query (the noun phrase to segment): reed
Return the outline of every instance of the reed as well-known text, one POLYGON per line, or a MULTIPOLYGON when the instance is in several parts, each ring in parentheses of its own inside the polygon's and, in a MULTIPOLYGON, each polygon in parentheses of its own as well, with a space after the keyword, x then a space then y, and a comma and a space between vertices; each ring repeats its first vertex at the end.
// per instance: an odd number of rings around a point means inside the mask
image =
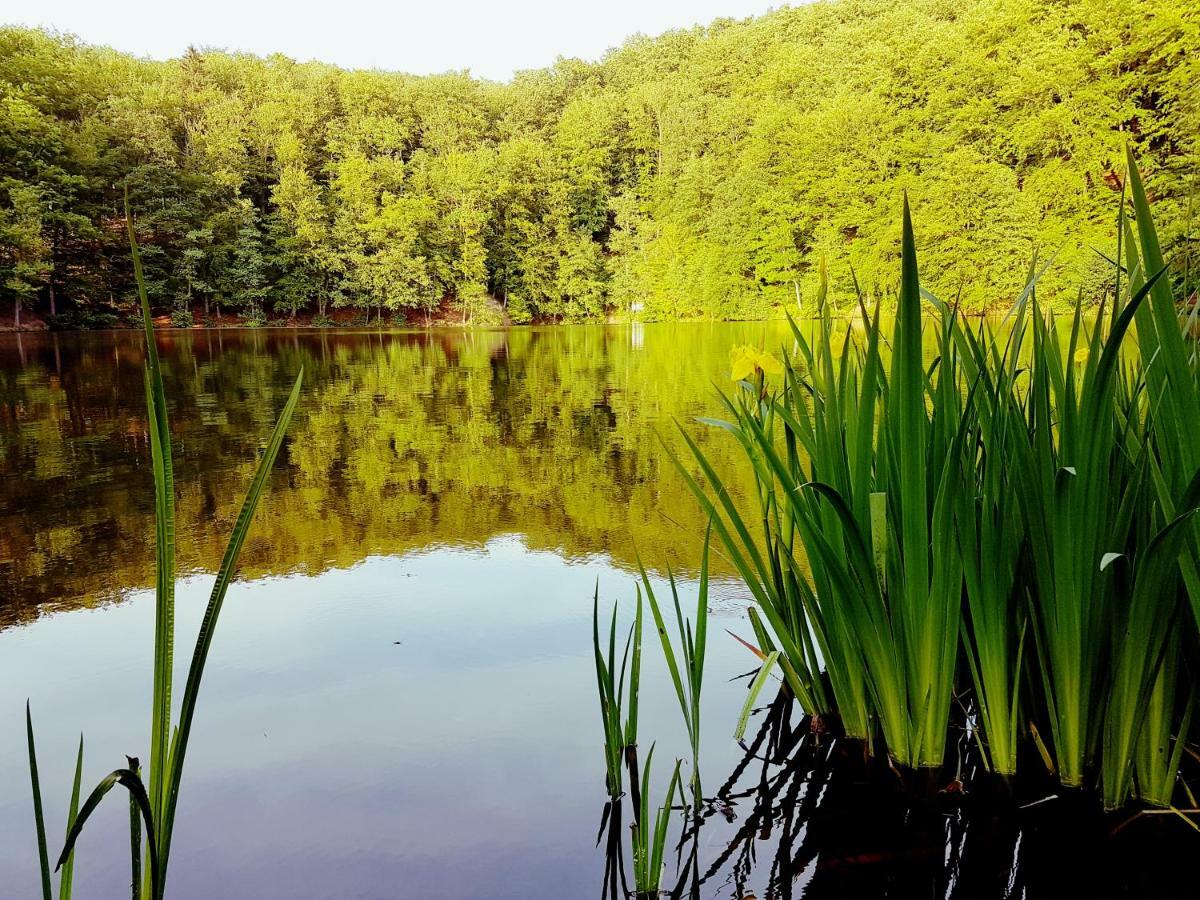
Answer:
POLYGON ((1023 301, 1019 300, 1017 319, 1003 342, 987 328, 981 336, 963 328, 958 334, 966 378, 975 385, 975 422, 964 446, 966 481, 954 507, 957 548, 963 565, 965 603, 962 642, 981 723, 981 750, 991 770, 1007 776, 1016 772, 1020 715, 1020 694, 1028 621, 1018 576, 1025 540, 1012 469, 1007 463, 1013 442, 1025 433, 1021 410, 1011 401, 1021 369, 1019 360, 1026 323, 1023 301))
MULTIPOLYGON (((834 699, 848 735, 869 738, 876 720, 890 754, 902 765, 941 765, 956 670, 963 568, 959 556, 931 550, 953 542, 954 500, 962 486, 961 456, 969 418, 969 401, 959 391, 953 332, 957 324, 953 312, 944 309, 936 335, 940 364, 926 371, 922 357, 921 295, 911 218, 904 204, 901 293, 890 370, 885 365, 878 314, 865 318, 866 346, 857 345, 849 330, 838 339, 822 293, 818 298, 820 317, 813 342, 792 322, 799 360, 785 359, 783 390, 769 394, 761 384, 741 384, 750 400, 724 401, 735 420, 721 424, 738 436, 758 475, 760 513, 773 570, 760 584, 784 582, 792 616, 779 659, 811 674, 818 663, 805 639, 810 633, 825 662, 834 699)), ((707 491, 693 481, 691 486, 707 510, 716 508, 707 491)), ((720 537, 746 530, 729 511, 735 527, 717 530, 720 537)), ((693 441, 688 443, 705 472, 712 468, 693 441)), ((759 601, 777 635, 779 615, 759 601)), ((820 713, 821 708, 800 698, 807 711, 820 713)), ((761 587, 755 596, 773 594, 761 587)), ((805 686, 818 680, 809 674, 805 686)))
MULTIPOLYGON (((227 546, 196 639, 177 719, 172 716, 174 652, 175 533, 173 470, 167 404, 141 261, 132 222, 127 210, 127 227, 145 333, 147 359, 144 379, 155 496, 156 591, 150 761, 146 783, 135 758, 102 779, 72 818, 58 863, 69 892, 73 850, 90 815, 113 787, 120 785, 129 792, 131 807, 131 865, 133 869, 132 896, 156 900, 164 895, 174 823, 190 734, 203 674, 223 605, 251 522, 300 395, 303 373, 299 374, 261 456, 227 546), (142 825, 148 866, 141 871, 142 825)), ((30 766, 36 785, 36 770, 30 724, 30 766)), ((42 831, 39 800, 34 806, 40 835, 42 831)))
POLYGON ((606 785, 610 799, 617 800, 623 795, 623 770, 629 766, 636 771, 636 753, 643 625, 643 603, 640 588, 637 597, 635 619, 628 632, 618 666, 617 652, 617 609, 614 604, 609 624, 606 654, 601 638, 597 584, 593 607, 593 648, 603 733, 606 770, 606 785))
POLYGON ((1124 486, 1128 485, 1128 460, 1116 442, 1114 377, 1117 348, 1130 319, 1126 316, 1103 349, 1101 328, 1096 327, 1090 340, 1084 338, 1079 314, 1075 314, 1068 343, 1066 363, 1048 323, 1034 316, 1027 438, 1014 444, 1012 457, 1018 496, 1022 507, 1032 563, 1031 580, 1035 594, 1034 627, 1042 684, 1059 776, 1066 785, 1081 785, 1102 724, 1113 581, 1102 565, 1106 553, 1123 543, 1124 486), (1078 353, 1087 356, 1081 379, 1073 362, 1078 353))
MULTIPOLYGON (((1137 344, 1146 390, 1144 405, 1148 412, 1155 453, 1150 461, 1155 495, 1165 517, 1169 518, 1181 511, 1177 503, 1200 466, 1200 373, 1195 346, 1184 335, 1193 331, 1199 310, 1194 301, 1182 317, 1169 279, 1162 277, 1167 268, 1141 176, 1131 150, 1127 150, 1127 180, 1131 221, 1122 203, 1119 227, 1123 242, 1126 282, 1130 296, 1147 291, 1147 300, 1136 312, 1137 344)), ((1197 628, 1200 628, 1200 524, 1193 520, 1185 530, 1185 549, 1180 561, 1180 572, 1197 628)))
POLYGON ((711 530, 706 530, 699 580, 697 605, 694 621, 686 620, 682 611, 678 588, 673 573, 667 571, 674 610, 679 652, 674 649, 661 608, 645 569, 639 564, 639 570, 646 597, 649 603, 665 659, 683 718, 692 756, 692 776, 690 782, 694 808, 698 811, 703 801, 699 766, 701 725, 700 705, 707 640, 707 629, 709 582, 709 549, 711 530))
MULTIPOLYGON (((38 769, 34 731, 30 707, 27 701, 26 717, 27 748, 39 858, 39 867, 43 900, 53 899, 51 872, 49 864, 43 805, 38 769)), ((67 819, 68 830, 74 821, 78 812, 83 759, 83 738, 81 734, 77 754, 72 791, 67 819)), ((73 854, 68 854, 59 871, 59 900, 70 900, 72 891, 74 860, 73 854)))
POLYGON ((983 759, 1001 775, 1015 773, 1024 722, 1065 785, 1099 784, 1106 807, 1117 808, 1135 794, 1152 803, 1169 804, 1192 717, 1197 626, 1200 616, 1200 390, 1195 349, 1183 337, 1197 315, 1178 310, 1137 169, 1129 158, 1129 206, 1119 210, 1112 300, 1090 320, 1078 308, 1065 326, 1038 306, 1037 285, 1047 266, 1030 265, 1027 283, 1001 328, 964 323, 950 305, 921 289, 910 211, 903 209, 900 293, 895 324, 886 327, 859 297, 857 326, 835 331, 823 279, 811 333, 792 322, 794 346, 779 362, 758 364, 722 402, 728 418, 700 420, 733 434, 757 477, 752 508, 736 503, 696 442, 681 428, 704 482, 678 466, 756 602, 751 618, 763 651, 774 653, 798 702, 815 716, 838 712, 848 735, 882 742, 900 766, 938 766, 943 758, 953 698, 969 693, 978 712, 983 759))
MULTIPOLYGON (((833 700, 822 676, 823 660, 829 657, 820 632, 814 630, 811 614, 812 590, 798 571, 792 552, 793 525, 783 522, 788 511, 773 501, 773 477, 765 460, 756 452, 748 422, 761 417, 771 423, 775 412, 765 393, 764 372, 759 369, 754 384, 745 382, 746 391, 733 398, 721 396, 734 421, 704 419, 700 421, 726 428, 741 443, 754 467, 761 514, 762 541, 754 535, 758 525, 744 517, 720 476, 688 432, 680 425, 680 434, 701 469, 707 490, 669 446, 668 450, 678 472, 707 515, 710 529, 718 535, 727 556, 749 589, 770 628, 769 632, 758 617, 752 618, 762 652, 780 651, 777 658, 789 689, 807 712, 818 717, 833 713, 833 700)), ((866 737, 865 716, 861 736, 866 737)))
MULTIPOLYGON (((1146 705, 1145 720, 1137 742, 1134 764, 1134 780, 1137 799, 1156 807, 1171 807, 1176 792, 1179 772, 1195 707, 1195 698, 1186 669, 1181 660, 1181 639, 1176 631, 1169 639, 1163 658, 1163 662, 1146 705), (1177 712, 1182 701, 1183 713, 1177 712)), ((1195 808, 1195 797, 1188 797, 1188 806, 1195 808)))
POLYGON ((676 792, 680 790, 680 761, 676 760, 663 804, 655 810, 651 809, 651 771, 654 749, 651 745, 641 776, 639 796, 640 801, 635 808, 636 817, 631 827, 631 836, 633 856, 634 893, 637 900, 658 900, 661 892, 665 853, 676 792))

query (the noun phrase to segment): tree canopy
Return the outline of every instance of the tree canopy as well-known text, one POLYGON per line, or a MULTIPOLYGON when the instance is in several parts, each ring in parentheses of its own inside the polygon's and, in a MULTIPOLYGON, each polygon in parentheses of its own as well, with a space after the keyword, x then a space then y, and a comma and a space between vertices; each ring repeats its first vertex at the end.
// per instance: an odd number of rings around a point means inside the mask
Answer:
POLYGON ((356 306, 364 316, 422 317, 438 309, 481 322, 501 305, 513 321, 583 320, 638 313, 643 319, 765 317, 811 295, 822 259, 844 298, 856 282, 871 298, 888 298, 898 274, 899 196, 908 191, 922 246, 925 283, 972 310, 1006 305, 1025 280, 1032 256, 1051 261, 1042 296, 1064 300, 1102 297, 1111 270, 1097 253, 1111 250, 1125 144, 1139 154, 1169 243, 1187 246, 1200 127, 1200 6, 1154 0, 828 0, 755 18, 630 40, 594 64, 568 58, 500 84, 457 73, 421 77, 206 50, 159 63, 36 30, 0 27, 0 295, 7 307, 100 320, 130 297, 130 273, 121 221, 125 194, 135 214, 154 303, 182 323, 234 309, 250 321, 356 306))

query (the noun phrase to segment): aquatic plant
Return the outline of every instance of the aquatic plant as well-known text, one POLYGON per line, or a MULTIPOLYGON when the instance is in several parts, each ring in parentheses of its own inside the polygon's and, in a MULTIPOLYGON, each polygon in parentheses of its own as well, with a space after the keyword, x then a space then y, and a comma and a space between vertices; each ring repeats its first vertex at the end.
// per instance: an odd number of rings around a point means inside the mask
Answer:
MULTIPOLYGON (((1132 150, 1127 148, 1127 176, 1132 222, 1122 204, 1119 228, 1123 242, 1126 282, 1130 296, 1148 290, 1147 301, 1136 310, 1137 343, 1147 395, 1145 404, 1155 452, 1148 458, 1155 495, 1165 517, 1170 517, 1181 511, 1177 505, 1200 466, 1200 375, 1195 345, 1185 342, 1185 333, 1193 332, 1200 308, 1193 293, 1182 317, 1168 278, 1162 277, 1167 269, 1146 193, 1132 150)), ((1200 629, 1200 524, 1193 520, 1186 528, 1185 550, 1179 564, 1196 625, 1200 629)))
MULTIPOLYGON (((1169 638, 1163 656, 1163 662, 1146 703, 1144 720, 1136 745, 1133 776, 1136 795, 1139 800, 1156 807, 1171 807, 1176 792, 1180 769, 1195 708, 1195 694, 1190 688, 1188 667, 1181 660, 1181 642, 1179 633, 1176 629, 1169 638), (1183 708, 1182 714, 1177 711, 1181 699, 1183 708)), ((1188 805, 1194 809, 1197 805, 1195 797, 1188 797, 1188 805)))
POLYGON ((962 363, 967 377, 975 386, 975 418, 964 446, 966 479, 955 504, 955 535, 963 569, 965 602, 962 641, 982 728, 976 731, 985 760, 992 770, 1006 776, 1016 772, 1020 715, 1020 689, 1027 635, 1028 618, 1017 574, 1026 539, 1009 459, 1010 443, 1025 433, 1020 409, 1011 401, 1020 369, 1018 362, 1027 320, 1024 303, 1019 302, 1013 326, 1003 343, 986 328, 981 338, 965 328, 957 333, 963 342, 962 363))
POLYGON ((694 439, 681 429, 705 482, 681 473, 757 603, 750 617, 762 648, 775 652, 797 701, 814 716, 838 712, 848 735, 871 740, 878 735, 897 764, 940 766, 955 697, 968 673, 983 757, 997 773, 1016 772, 1021 724, 1027 720, 1043 756, 1067 786, 1098 778, 1107 807, 1119 807, 1135 791, 1151 802, 1168 803, 1191 718, 1192 697, 1175 689, 1196 644, 1178 633, 1189 604, 1200 625, 1200 531, 1194 514, 1200 501, 1200 380, 1183 334, 1197 312, 1182 320, 1168 282, 1143 188, 1131 158, 1128 181, 1136 231, 1121 206, 1111 302, 1090 322, 1078 308, 1065 329, 1037 305, 1037 284, 1047 265, 1030 267, 1026 285, 1001 328, 966 324, 951 306, 920 288, 910 211, 903 209, 900 292, 895 323, 886 329, 859 296, 859 320, 835 334, 823 276, 811 333, 793 322, 794 350, 782 354, 782 384, 776 386, 749 353, 738 357, 738 392, 721 398, 729 419, 705 419, 735 436, 755 473, 758 505, 752 516, 739 507, 694 439), (922 300, 931 306, 930 335, 923 335, 922 300), (967 673, 955 667, 961 647, 967 673), (757 537, 746 523, 761 520, 757 537))
MULTIPOLYGON (((26 729, 29 766, 38 849, 42 896, 44 900, 52 900, 51 874, 48 855, 46 833, 31 711, 27 701, 26 712, 26 729)), ((71 796, 67 819, 68 830, 78 814, 83 756, 83 737, 81 734, 78 748, 71 796)), ((71 900, 74 864, 73 854, 67 854, 59 869, 59 900, 71 900)))
POLYGON ((698 810, 703 800, 699 768, 701 724, 700 719, 700 705, 707 640, 710 532, 706 531, 704 547, 701 563, 696 613, 693 621, 686 621, 681 608, 678 588, 673 573, 667 570, 675 615, 675 623, 680 647, 677 655, 668 633, 664 618, 645 568, 639 565, 641 579, 652 613, 668 669, 684 721, 692 756, 692 768, 691 787, 694 807, 698 810))
POLYGON ((639 801, 636 805, 636 818, 632 824, 633 876, 635 897, 639 900, 657 900, 660 894, 668 832, 676 792, 680 787, 680 761, 676 760, 663 804, 652 812, 650 799, 651 789, 651 771, 654 749, 652 745, 646 759, 640 782, 639 801))
MULTIPOLYGON (((118 768, 99 782, 72 819, 57 866, 68 874, 74 847, 86 822, 106 794, 119 783, 131 796, 131 857, 133 898, 161 898, 164 894, 175 816, 190 734, 201 681, 223 604, 255 511, 300 396, 304 371, 299 373, 262 454, 226 548, 196 640, 177 720, 172 718, 172 691, 174 652, 175 530, 173 470, 167 404, 140 256, 131 218, 127 213, 127 227, 146 340, 145 390, 155 496, 156 593, 149 783, 144 782, 137 760, 130 756, 127 767, 118 768), (141 873, 142 823, 149 866, 141 873)), ((30 764, 38 799, 32 732, 30 724, 30 764)), ((34 803, 40 837, 43 833, 39 799, 34 803)), ((43 889, 48 891, 48 879, 43 866, 43 889)))
MULTIPOLYGON (((774 502, 774 480, 767 462, 755 451, 750 422, 761 418, 769 429, 776 413, 766 393, 766 371, 755 366, 751 381, 740 382, 746 390, 733 397, 721 396, 734 422, 706 418, 701 421, 725 428, 739 441, 753 467, 762 518, 763 544, 756 537, 722 477, 686 429, 680 427, 681 436, 700 467, 708 491, 672 451, 672 458, 680 475, 708 518, 707 529, 718 534, 729 560, 750 591, 770 627, 769 631, 753 609, 750 617, 762 655, 774 653, 789 689, 805 710, 819 717, 832 713, 833 703, 821 673, 823 662, 830 659, 830 651, 812 617, 813 591, 796 565, 791 546, 795 530, 788 507, 774 502)), ((843 713, 849 733, 866 738, 868 730, 864 703, 859 719, 843 713)), ((830 666, 831 678, 851 673, 853 663, 843 666, 830 666)))
POLYGON ((606 786, 611 799, 616 800, 623 794, 623 770, 628 766, 636 767, 636 753, 641 661, 643 606, 640 588, 637 597, 635 618, 628 632, 619 666, 616 655, 617 607, 613 607, 608 633, 607 655, 601 642, 598 589, 597 584, 593 607, 593 647, 603 732, 606 769, 606 786))
MULTIPOLYGON (((782 656, 812 684, 818 660, 805 641, 811 632, 826 662, 833 695, 848 735, 869 738, 871 717, 876 716, 889 751, 901 765, 941 764, 955 674, 961 604, 962 565, 957 554, 930 551, 953 541, 953 499, 962 488, 961 460, 968 406, 959 392, 952 337, 956 317, 945 310, 937 337, 941 363, 927 374, 922 361, 921 299, 911 218, 904 204, 901 294, 890 372, 885 372, 878 315, 866 319, 868 340, 864 349, 854 345, 848 330, 835 363, 832 326, 822 291, 817 298, 821 315, 813 343, 792 323, 803 372, 787 357, 783 391, 772 394, 743 382, 745 398, 724 403, 736 418, 725 426, 738 435, 759 476, 760 508, 773 572, 759 584, 784 584, 792 621, 784 626, 796 649, 784 645, 782 656), (808 564, 806 572, 796 560, 797 540, 808 564)), ((811 713, 825 712, 810 689, 800 702, 811 713)), ((706 509, 715 507, 704 488, 691 483, 706 509)), ((695 444, 689 443, 704 468, 711 468, 695 444)), ((733 531, 745 529, 735 512, 733 531)))

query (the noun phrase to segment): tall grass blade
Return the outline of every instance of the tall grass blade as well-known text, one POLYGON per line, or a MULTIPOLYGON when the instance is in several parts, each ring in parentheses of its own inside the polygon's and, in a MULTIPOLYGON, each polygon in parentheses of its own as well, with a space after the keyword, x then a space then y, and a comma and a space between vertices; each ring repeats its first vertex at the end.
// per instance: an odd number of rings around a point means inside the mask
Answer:
POLYGON ((141 881, 141 895, 156 899, 164 894, 166 872, 186 752, 202 677, 220 613, 254 514, 300 396, 304 376, 301 369, 262 454, 227 545, 196 640, 177 723, 172 722, 172 695, 175 553, 172 457, 166 398, 141 260, 132 219, 126 202, 126 223, 143 319, 147 357, 144 379, 156 501, 156 604, 149 788, 145 786, 132 758, 129 770, 116 770, 97 787, 72 822, 60 866, 70 857, 70 850, 94 807, 114 784, 123 784, 131 793, 131 855, 135 872, 134 897, 139 895, 137 870, 140 866, 141 824, 145 824, 145 838, 150 865, 141 881))
POLYGON ((26 711, 26 722, 27 746, 39 859, 42 893, 44 900, 52 900, 51 883, 43 809, 36 755, 35 741, 30 706, 27 700, 26 711))
POLYGON ((646 759, 644 770, 641 774, 639 802, 635 804, 635 819, 632 825, 631 841, 633 852, 634 874, 634 893, 637 900, 657 900, 660 893, 670 818, 674 804, 676 792, 680 790, 680 760, 676 761, 664 802, 652 815, 650 802, 651 788, 651 772, 654 750, 652 745, 646 759))
POLYGON ((601 638, 597 584, 593 606, 593 651, 600 707, 606 766, 606 785, 611 800, 616 802, 623 794, 623 768, 636 769, 636 751, 642 646, 643 606, 640 587, 638 591, 635 618, 627 635, 619 667, 617 660, 617 609, 615 604, 610 619, 606 655, 601 638))
POLYGON ((700 727, 700 708, 706 647, 708 604, 710 528, 706 530, 700 573, 697 607, 693 621, 687 621, 683 614, 676 582, 672 574, 667 571, 675 614, 675 621, 679 650, 677 654, 668 632, 663 614, 646 571, 639 561, 639 570, 646 597, 649 603, 664 656, 684 721, 692 754, 692 775, 691 784, 694 805, 698 810, 703 800, 699 773, 700 727))
MULTIPOLYGON (((132 878, 131 876, 131 892, 132 900, 139 900, 142 889, 142 862, 141 858, 142 838, 141 818, 139 804, 133 792, 130 792, 129 807, 129 828, 132 878)), ((135 765, 135 761, 131 760, 130 765, 132 770, 140 777, 141 773, 139 768, 135 765)), ((157 879, 151 885, 150 890, 153 895, 157 879)), ((153 878, 153 872, 148 872, 147 877, 153 878)))
MULTIPOLYGON (((67 821, 67 829, 68 833, 78 814, 82 774, 83 752, 83 737, 81 733, 78 748, 69 811, 67 821)), ((74 855, 70 853, 60 870, 59 900, 70 900, 73 888, 74 855)))
MULTIPOLYGON (((169 760, 168 791, 159 836, 161 857, 160 878, 166 878, 175 815, 188 743, 201 682, 220 613, 254 514, 300 397, 304 373, 301 369, 264 450, 233 529, 202 620, 188 673, 169 760)), ((164 891, 164 884, 160 883, 159 891, 164 891)))
POLYGON ((174 625, 175 564, 175 525, 173 464, 167 404, 142 262, 127 195, 125 205, 126 227, 130 247, 146 345, 145 388, 155 495, 156 608, 155 623, 149 779, 149 796, 155 819, 160 821, 166 797, 165 771, 171 731, 174 625))
POLYGON ((734 734, 734 739, 739 741, 743 739, 747 725, 755 703, 763 688, 768 682, 772 669, 778 660, 780 651, 775 650, 767 654, 749 687, 746 700, 740 712, 734 734))

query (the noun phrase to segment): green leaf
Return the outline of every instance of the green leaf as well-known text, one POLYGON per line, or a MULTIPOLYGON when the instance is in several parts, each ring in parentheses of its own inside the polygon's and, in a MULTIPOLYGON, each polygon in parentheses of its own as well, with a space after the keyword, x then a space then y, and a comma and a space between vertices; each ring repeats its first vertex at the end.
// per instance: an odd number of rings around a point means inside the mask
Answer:
POLYGON ((30 707, 28 700, 26 707, 27 733, 27 745, 37 839, 43 900, 52 900, 51 885, 46 836, 33 730, 30 707))
MULTIPOLYGON (((83 756, 83 737, 81 733, 78 748, 69 811, 67 819, 67 834, 78 815, 81 784, 83 756)), ((72 851, 67 858, 60 871, 60 881, 59 900, 70 900, 73 887, 73 877, 74 859, 72 851)))
POLYGON ((780 651, 776 650, 768 653, 749 687, 746 700, 741 710, 734 733, 734 739, 740 741, 744 736, 750 715, 759 695, 769 679, 770 672, 778 660, 780 651))
MULTIPOLYGON (((118 783, 127 789, 145 825, 150 863, 150 900, 161 900, 158 851, 150 802, 144 785, 136 770, 138 760, 130 758, 130 767, 115 770, 100 781, 87 798, 73 822, 56 865, 56 870, 64 865, 71 855, 85 824, 108 792, 118 783)), ((134 884, 135 897, 139 880, 138 870, 140 863, 140 838, 130 847, 134 872, 134 884)))

